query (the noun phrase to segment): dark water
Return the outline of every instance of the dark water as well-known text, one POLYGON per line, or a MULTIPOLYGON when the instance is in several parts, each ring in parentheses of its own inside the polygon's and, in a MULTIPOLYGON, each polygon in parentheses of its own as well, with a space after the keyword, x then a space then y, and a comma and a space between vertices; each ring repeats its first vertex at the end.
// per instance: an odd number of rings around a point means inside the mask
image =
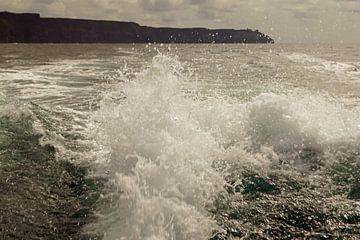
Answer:
POLYGON ((358 239, 360 235, 360 77, 359 46, 270 45, 17 45, 0 45, 0 52, 0 204, 0 236, 6 239, 358 239))
POLYGON ((39 121, 52 130, 52 123, 48 123, 49 119, 44 119, 49 112, 34 104, 29 104, 24 112, 24 107, 12 106, 12 113, 0 116, 0 131, 1 135, 0 142, 0 158, 1 166, 0 170, 1 194, 0 204, 1 208, 1 238, 6 239, 88 239, 97 237, 80 231, 81 227, 94 220, 92 212, 95 208, 95 204, 100 194, 103 181, 94 177, 88 178, 89 168, 83 164, 75 164, 71 159, 64 157, 57 158, 54 145, 48 143, 40 144, 41 140, 45 134, 34 130, 34 121, 39 121))

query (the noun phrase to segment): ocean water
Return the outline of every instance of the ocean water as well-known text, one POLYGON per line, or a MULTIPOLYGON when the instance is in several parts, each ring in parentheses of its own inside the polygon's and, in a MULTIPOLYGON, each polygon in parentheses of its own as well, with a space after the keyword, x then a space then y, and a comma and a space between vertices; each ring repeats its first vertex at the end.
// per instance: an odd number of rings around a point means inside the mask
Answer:
POLYGON ((40 239, 118 239, 143 240, 240 239, 360 239, 360 45, 297 45, 293 44, 249 45, 236 44, 226 45, 78 45, 28 45, 0 45, 0 180, 2 197, 0 201, 0 236, 6 239, 40 239))

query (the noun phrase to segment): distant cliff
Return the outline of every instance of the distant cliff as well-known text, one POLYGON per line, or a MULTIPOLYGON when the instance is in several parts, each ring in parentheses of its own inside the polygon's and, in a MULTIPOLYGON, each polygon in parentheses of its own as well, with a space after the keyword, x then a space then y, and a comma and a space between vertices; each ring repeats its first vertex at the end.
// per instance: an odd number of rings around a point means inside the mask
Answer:
POLYGON ((158 28, 143 26, 133 22, 104 21, 57 18, 43 18, 38 14, 27 13, 19 14, 4 12, 0 12, 0 43, 100 43, 191 43, 274 43, 273 39, 266 35, 258 31, 248 30, 219 29, 193 28, 158 28))

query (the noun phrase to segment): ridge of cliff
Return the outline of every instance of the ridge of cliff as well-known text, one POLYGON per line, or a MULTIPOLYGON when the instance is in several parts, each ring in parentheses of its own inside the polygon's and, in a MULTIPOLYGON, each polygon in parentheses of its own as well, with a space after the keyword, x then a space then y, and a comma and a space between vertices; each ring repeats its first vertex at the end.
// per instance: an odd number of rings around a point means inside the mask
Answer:
POLYGON ((273 39, 267 35, 262 33, 257 30, 246 29, 242 30, 226 29, 186 28, 150 27, 146 26, 142 26, 134 22, 95 20, 74 19, 66 18, 44 18, 36 13, 22 13, 0 12, 0 43, 274 43, 273 39))

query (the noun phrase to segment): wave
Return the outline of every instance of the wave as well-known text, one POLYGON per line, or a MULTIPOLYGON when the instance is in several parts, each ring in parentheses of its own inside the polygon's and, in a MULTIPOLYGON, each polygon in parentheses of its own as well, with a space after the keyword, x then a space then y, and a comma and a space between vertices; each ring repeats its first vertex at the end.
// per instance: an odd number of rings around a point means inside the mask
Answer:
POLYGON ((360 76, 360 72, 359 63, 349 63, 333 61, 326 60, 321 58, 317 58, 306 54, 300 53, 292 53, 285 56, 293 62, 304 64, 306 65, 306 68, 317 72, 327 72, 334 73, 338 78, 342 79, 345 77, 354 80, 358 81, 360 76))
MULTIPOLYGON (((98 159, 99 172, 105 170, 109 181, 109 193, 104 196, 104 210, 99 212, 100 220, 94 227, 104 232, 104 239, 209 239, 216 232, 223 231, 208 211, 213 207, 215 198, 225 192, 226 178, 235 166, 245 169, 248 167, 265 170, 275 167, 287 166, 305 171, 312 171, 310 166, 318 164, 316 155, 333 155, 340 146, 359 143, 360 131, 360 108, 348 109, 339 101, 330 97, 301 92, 281 95, 266 92, 245 103, 235 99, 230 100, 219 96, 215 97, 190 95, 183 89, 183 82, 189 81, 180 62, 175 58, 159 54, 153 58, 147 69, 137 74, 134 79, 125 79, 112 91, 108 92, 100 103, 100 109, 92 114, 97 140, 106 156, 98 159)), ((335 159, 328 156, 324 164, 335 159)))
POLYGON ((201 102, 185 98, 181 90, 180 79, 181 66, 177 61, 159 54, 154 58, 151 67, 140 74, 135 80, 126 82, 119 87, 119 91, 108 96, 100 103, 100 109, 96 114, 95 119, 100 122, 98 136, 102 144, 109 147, 110 154, 108 159, 104 163, 111 173, 113 182, 120 190, 122 195, 113 212, 104 218, 105 225, 114 222, 106 232, 105 239, 199 239, 199 236, 210 236, 214 225, 206 210, 206 205, 210 204, 214 196, 222 190, 224 183, 221 177, 211 166, 218 147, 215 138, 207 131, 202 130, 197 120, 192 117, 191 112, 200 107, 201 102), (114 99, 125 98, 123 102, 119 103, 114 99))
POLYGON ((96 237, 81 232, 81 227, 91 220, 92 214, 91 210, 99 196, 98 190, 100 189, 101 182, 90 176, 90 172, 86 164, 84 144, 79 135, 74 133, 80 131, 74 123, 76 123, 76 117, 72 118, 63 111, 59 114, 42 108, 36 104, 16 103, 5 103, 0 103, 0 181, 2 186, 1 191, 4 196, 0 201, 2 207, 1 215, 8 220, 2 223, 4 231, 2 233, 5 238, 23 239, 24 237, 32 239, 42 237, 48 239, 77 238, 89 238, 96 237), (80 159, 85 161, 80 163, 80 159))
POLYGON ((0 84, 1 89, 6 93, 7 97, 12 97, 16 100, 32 101, 37 103, 67 106, 79 109, 87 109, 83 106, 77 106, 85 99, 91 99, 93 95, 97 93, 94 89, 94 84, 100 84, 103 82, 107 82, 112 79, 105 79, 104 75, 117 75, 110 68, 102 68, 103 61, 97 59, 75 60, 68 59, 66 60, 52 61, 30 66, 20 66, 4 68, 0 68, 0 77, 2 80, 0 84))

